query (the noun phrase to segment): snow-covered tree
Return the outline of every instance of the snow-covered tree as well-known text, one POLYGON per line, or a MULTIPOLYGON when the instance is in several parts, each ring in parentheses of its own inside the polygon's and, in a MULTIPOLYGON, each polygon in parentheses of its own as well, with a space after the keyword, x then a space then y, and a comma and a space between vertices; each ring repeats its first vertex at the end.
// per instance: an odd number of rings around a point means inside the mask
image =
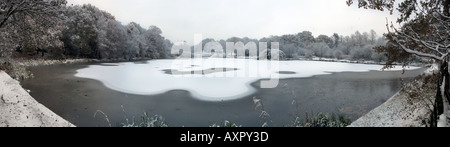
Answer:
POLYGON ((88 10, 86 5, 84 6, 80 6, 76 5, 78 6, 68 7, 64 12, 65 18, 65 28, 63 32, 63 36, 61 39, 64 43, 65 48, 64 55, 74 57, 89 57, 94 58, 98 56, 97 47, 97 41, 98 29, 96 25, 96 17, 91 13, 93 12, 88 10))
POLYGON ((169 55, 167 53, 170 43, 170 41, 168 41, 161 35, 163 31, 159 28, 155 26, 150 26, 148 30, 147 30, 143 28, 138 24, 134 22, 127 24, 127 31, 128 39, 127 43, 129 50, 137 56, 140 57, 144 57, 156 59, 161 58, 165 58, 169 55))
POLYGON ((294 43, 290 43, 288 44, 284 44, 280 45, 280 50, 284 52, 286 56, 286 58, 296 58, 298 54, 298 45, 297 47, 294 43))
POLYGON ((146 48, 147 44, 143 35, 145 33, 145 29, 144 29, 138 24, 134 22, 132 22, 127 25, 128 42, 127 40, 128 47, 130 51, 136 54, 136 57, 145 57, 147 50, 146 48))
POLYGON ((326 35, 319 35, 315 40, 316 43, 322 42, 328 45, 329 48, 332 48, 334 45, 334 43, 332 39, 326 35))
POLYGON ((376 43, 377 39, 377 34, 374 30, 370 30, 369 39, 369 41, 372 45, 376 43))
POLYGON ((343 54, 341 50, 334 50, 333 53, 333 58, 340 59, 341 59, 343 54))
POLYGON ((372 56, 373 47, 375 47, 372 45, 366 45, 359 47, 355 47, 352 49, 351 49, 350 53, 350 57, 355 60, 370 60, 372 56))
MULTIPOLYGON (((441 64, 440 68, 441 74, 440 82, 438 84, 438 89, 435 104, 435 112, 432 120, 437 120, 437 117, 442 114, 445 109, 443 107, 443 99, 447 98, 450 103, 450 98, 448 93, 449 85, 448 60, 450 52, 450 9, 450 0, 407 0, 400 3, 397 9, 401 15, 397 20, 398 25, 400 25, 400 28, 395 28, 392 22, 388 22, 387 26, 389 33, 385 34, 388 41, 388 45, 383 47, 378 48, 378 50, 387 52, 387 55, 391 61, 401 59, 411 55, 433 59, 441 64)), ((387 9, 392 13, 394 9, 394 4, 395 0, 358 0, 358 6, 368 9, 382 10, 387 9)), ((348 0, 346 4, 351 5, 354 0, 348 0)), ((430 125, 436 126, 437 122, 434 122, 430 125)))
POLYGON ((50 51, 55 51, 63 45, 58 39, 61 34, 61 21, 60 12, 65 7, 66 1, 64 0, 0 0, 0 37, 2 41, 0 44, 0 56, 7 57, 11 56, 13 48, 21 52, 26 52, 29 54, 36 54, 36 51, 41 51, 45 50, 47 52, 51 49, 50 51))
POLYGON ((313 35, 312 36, 312 32, 307 31, 303 31, 303 32, 297 34, 298 37, 299 35, 300 40, 302 43, 301 47, 306 48, 310 47, 311 44, 315 42, 315 39, 313 35))
POLYGON ((333 47, 337 47, 341 41, 341 37, 336 33, 335 32, 332 36, 333 41, 334 43, 333 47))
POLYGON ((358 46, 359 47, 363 46, 368 43, 365 41, 369 40, 367 38, 368 36, 366 35, 362 35, 367 33, 364 33, 362 34, 358 31, 355 32, 355 33, 350 36, 349 45, 352 47, 358 46))
POLYGON ((99 51, 101 54, 101 58, 123 58, 127 59, 131 58, 130 53, 132 53, 128 51, 126 47, 127 39, 127 35, 126 28, 119 22, 118 22, 114 19, 105 19, 104 23, 105 27, 100 27, 98 38, 98 47, 99 51))
POLYGON ((312 45, 312 49, 315 55, 319 57, 325 57, 326 54, 329 49, 330 51, 329 45, 324 42, 318 42, 313 44, 312 45))
POLYGON ((89 4, 85 5, 66 6, 66 0, 0 0, 0 57, 10 57, 16 48, 16 51, 26 55, 34 55, 40 52, 47 52, 56 58, 73 57, 77 58, 80 57, 104 59, 106 58, 113 59, 121 58, 128 59, 136 57, 159 58, 165 58, 171 43, 163 37, 161 29, 155 26, 151 26, 148 30, 143 28, 138 24, 133 22, 125 26, 119 22, 109 13, 89 4))
POLYGON ((150 26, 145 35, 146 35, 146 40, 148 43, 148 51, 151 55, 151 58, 157 59, 160 58, 165 58, 166 56, 165 50, 166 50, 165 42, 165 38, 161 36, 162 32, 161 29, 155 26, 150 26))
POLYGON ((312 57, 314 53, 309 49, 303 48, 299 48, 298 55, 303 56, 307 58, 312 58, 312 57))
POLYGON ((48 21, 49 19, 48 17, 57 15, 61 9, 67 3, 66 0, 0 0, 0 28, 9 23, 17 21, 20 21, 20 18, 17 18, 17 16, 22 15, 27 15, 33 18, 34 19, 43 18, 48 21), (47 17, 43 17, 43 16, 47 16, 47 17))

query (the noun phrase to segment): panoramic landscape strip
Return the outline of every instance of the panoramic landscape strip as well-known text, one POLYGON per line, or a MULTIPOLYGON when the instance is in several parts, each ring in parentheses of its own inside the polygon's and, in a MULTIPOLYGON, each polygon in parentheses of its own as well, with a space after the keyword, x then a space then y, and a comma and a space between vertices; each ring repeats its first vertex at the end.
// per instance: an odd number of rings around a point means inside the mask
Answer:
MULTIPOLYGON (((282 1, 268 0, 256 2, 252 0, 244 1, 197 0, 193 1, 165 1, 159 0, 141 1, 45 0, 0 0, 0 127, 236 127, 447 127, 450 121, 449 52, 450 0, 357 0, 282 1)), ((201 140, 211 143, 216 136, 207 136, 201 140)), ((189 130, 181 140, 190 141, 189 130)), ((253 134, 241 133, 250 138, 253 134)))

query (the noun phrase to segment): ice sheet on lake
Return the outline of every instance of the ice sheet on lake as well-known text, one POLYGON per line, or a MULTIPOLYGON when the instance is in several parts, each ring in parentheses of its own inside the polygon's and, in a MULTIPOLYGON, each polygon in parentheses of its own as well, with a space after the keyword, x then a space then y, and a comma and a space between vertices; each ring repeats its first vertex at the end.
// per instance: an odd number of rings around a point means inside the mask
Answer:
MULTIPOLYGON (((166 59, 168 60, 152 60, 147 62, 147 64, 138 64, 131 62, 116 64, 91 65, 86 68, 78 70, 75 76, 84 78, 88 78, 98 80, 105 84, 108 88, 127 93, 143 95, 152 95, 164 93, 171 90, 187 90, 197 99, 208 101, 213 101, 234 100, 251 94, 256 91, 250 84, 261 79, 276 78, 301 78, 327 74, 334 72, 366 72, 372 70, 381 70, 382 65, 353 64, 347 63, 308 61, 280 61, 274 66, 274 62, 249 59, 232 59, 210 58, 208 59, 180 60, 166 59)), ((401 66, 389 70, 402 70, 401 66)), ((408 69, 416 69, 419 67, 412 67, 408 69)))

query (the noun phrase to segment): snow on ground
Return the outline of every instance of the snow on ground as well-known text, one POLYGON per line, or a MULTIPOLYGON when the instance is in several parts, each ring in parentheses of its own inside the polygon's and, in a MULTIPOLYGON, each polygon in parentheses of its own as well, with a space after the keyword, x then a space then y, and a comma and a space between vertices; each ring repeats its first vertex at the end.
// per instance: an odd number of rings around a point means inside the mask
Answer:
MULTIPOLYGON (((132 62, 117 63, 113 64, 92 65, 86 68, 78 70, 75 76, 85 78, 95 79, 100 81, 110 88, 121 92, 146 95, 160 94, 172 90, 183 89, 191 92, 193 96, 201 100, 208 101, 216 101, 231 100, 243 97, 251 94, 257 91, 250 84, 259 80, 268 81, 267 79, 275 80, 289 78, 302 78, 320 75, 330 74, 333 72, 366 72, 370 70, 381 70, 383 66, 379 65, 358 64, 331 62, 309 61, 281 61, 277 62, 261 60, 245 59, 241 59, 207 58, 208 59, 166 60, 151 60, 144 64, 136 64, 132 62)), ((401 65, 391 70, 402 70, 401 65)), ((419 67, 412 67, 409 69, 415 69, 419 67)))
POLYGON ((374 109, 365 115, 361 117, 355 121, 347 127, 424 127, 425 123, 421 121, 427 119, 427 117, 430 113, 426 107, 422 107, 416 108, 408 103, 406 96, 402 94, 397 93, 390 99, 380 106, 374 109))
MULTIPOLYGON (((429 90, 419 91, 420 95, 418 99, 412 99, 408 96, 408 92, 412 92, 411 89, 400 91, 393 96, 387 101, 383 104, 369 112, 352 123, 349 127, 424 127, 429 119, 431 113, 430 109, 432 106, 430 102, 435 96, 436 89, 427 89, 429 90)), ((441 127, 448 127, 448 118, 450 114, 448 110, 449 109, 447 100, 444 100, 445 105, 446 113, 441 116, 441 120, 438 125, 441 127)), ((433 66, 426 70, 422 75, 430 75, 438 69, 437 65, 433 65, 433 66)), ((420 85, 420 81, 414 81, 415 83, 410 84, 409 87, 412 85, 420 85)), ((434 83, 430 85, 430 86, 434 86, 434 83)), ((417 89, 417 86, 412 88, 417 89)))
POLYGON ((21 87, 18 81, 14 80, 7 74, 3 71, 0 71, 0 127, 73 127, 74 125, 67 121, 62 118, 38 102, 30 96, 28 92, 21 87))

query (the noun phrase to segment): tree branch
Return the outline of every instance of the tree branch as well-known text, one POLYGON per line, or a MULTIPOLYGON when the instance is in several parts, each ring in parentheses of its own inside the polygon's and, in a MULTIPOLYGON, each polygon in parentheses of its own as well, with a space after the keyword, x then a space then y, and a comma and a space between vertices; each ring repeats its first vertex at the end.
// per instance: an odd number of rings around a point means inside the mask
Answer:
POLYGON ((435 59, 441 61, 446 58, 449 54, 450 53, 446 53, 441 56, 437 56, 432 54, 429 54, 421 52, 411 49, 410 49, 406 47, 401 43, 400 42, 397 38, 394 38, 395 42, 406 52, 412 54, 422 57, 426 57, 435 59))

